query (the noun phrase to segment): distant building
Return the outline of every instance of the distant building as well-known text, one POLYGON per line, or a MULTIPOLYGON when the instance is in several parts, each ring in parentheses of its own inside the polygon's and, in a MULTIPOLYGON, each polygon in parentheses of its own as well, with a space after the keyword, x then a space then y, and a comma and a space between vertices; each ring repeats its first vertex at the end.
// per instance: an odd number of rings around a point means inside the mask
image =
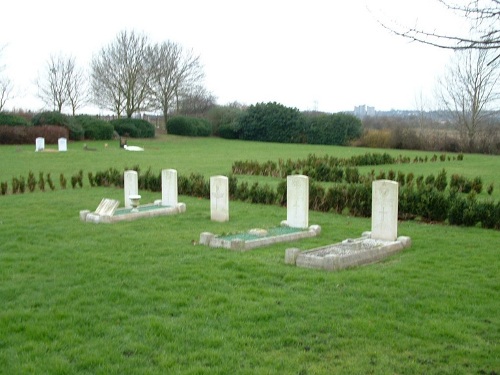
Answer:
POLYGON ((375 108, 370 106, 365 105, 361 105, 359 106, 355 106, 354 109, 354 115, 360 118, 362 118, 368 116, 375 116, 376 114, 375 108))

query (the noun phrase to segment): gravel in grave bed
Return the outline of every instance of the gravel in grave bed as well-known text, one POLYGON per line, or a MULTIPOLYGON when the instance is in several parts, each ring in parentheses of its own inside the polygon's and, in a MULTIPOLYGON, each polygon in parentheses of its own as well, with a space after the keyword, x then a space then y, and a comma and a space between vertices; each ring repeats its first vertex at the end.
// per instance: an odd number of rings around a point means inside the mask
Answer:
POLYGON ((246 232, 238 233, 234 234, 217 236, 217 238, 227 241, 231 241, 237 239, 247 241, 265 238, 302 232, 308 231, 308 229, 287 227, 274 227, 276 228, 262 229, 253 229, 246 232))

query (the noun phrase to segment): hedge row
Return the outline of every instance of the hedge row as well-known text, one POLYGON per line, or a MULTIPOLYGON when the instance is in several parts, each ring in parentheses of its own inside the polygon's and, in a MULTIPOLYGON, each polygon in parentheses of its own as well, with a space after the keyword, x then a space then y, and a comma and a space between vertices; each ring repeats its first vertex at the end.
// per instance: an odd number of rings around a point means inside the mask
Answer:
MULTIPOLYGON (((411 182, 399 188, 399 219, 420 219, 427 222, 446 222, 453 225, 475 226, 480 225, 485 228, 500 229, 500 202, 479 202, 476 197, 477 192, 473 190, 465 197, 456 189, 442 190, 431 184, 420 184, 411 182)), ((309 190, 309 204, 311 210, 327 212, 348 213, 355 216, 371 217, 371 183, 342 183, 326 188, 316 181, 310 181, 309 190)), ((275 189, 266 184, 262 185, 256 182, 250 185, 246 182, 238 183, 237 178, 233 174, 229 178, 229 191, 231 199, 253 203, 286 205, 286 179, 275 189)), ((200 174, 193 174, 178 177, 178 194, 200 197, 208 199, 210 195, 209 179, 200 174)), ((50 175, 39 174, 38 178, 30 171, 26 180, 23 176, 12 178, 12 194, 23 193, 27 190, 34 191, 37 187, 44 192, 46 184, 54 191, 55 187, 50 175)), ((90 186, 112 186, 123 187, 123 172, 113 168, 106 170, 88 174, 90 186)), ((155 173, 149 169, 143 174, 137 166, 132 168, 138 172, 139 189, 161 192, 161 172, 155 173)), ((83 187, 83 170, 70 177, 72 188, 83 187)), ((8 193, 8 182, 0 182, 0 191, 3 196, 8 193)), ((61 173, 59 180, 62 189, 66 189, 67 181, 61 173)))
POLYGON ((212 135, 212 125, 208 120, 200 118, 184 116, 176 116, 169 119, 167 123, 167 132, 171 134, 179 135, 184 136, 191 136, 206 137, 212 135))
POLYGON ((0 126, 0 144, 31 144, 35 145, 36 138, 41 137, 45 138, 45 144, 57 144, 59 138, 64 138, 68 139, 69 135, 69 130, 62 127, 53 125, 35 126, 4 126, 0 126))
POLYGON ((109 140, 113 138, 115 130, 120 135, 129 137, 146 138, 153 138, 155 135, 155 129, 153 125, 145 120, 137 119, 119 119, 108 122, 92 116, 87 115, 69 116, 56 112, 43 112, 35 115, 30 123, 22 117, 3 113, 0 113, 0 144, 27 144, 35 142, 36 137, 44 137, 47 143, 57 143, 57 138, 64 137, 71 140, 80 140, 84 139, 95 140, 109 140))
MULTIPOLYGON (((367 166, 371 166, 391 164, 407 164, 413 161, 410 157, 400 155, 396 158, 386 153, 365 153, 367 154, 353 156, 349 158, 339 158, 326 155, 322 157, 317 156, 314 154, 309 154, 307 158, 295 160, 284 160, 280 159, 276 162, 270 160, 262 163, 255 161, 235 161, 232 166, 232 173, 243 175, 257 175, 279 177, 283 178, 293 173, 307 175, 312 178, 317 178, 323 181, 338 181, 339 177, 338 174, 341 167, 367 166)), ((434 155, 431 158, 427 157, 414 157, 413 163, 430 162, 452 160, 463 161, 463 153, 452 157, 442 154, 440 156, 434 155)))

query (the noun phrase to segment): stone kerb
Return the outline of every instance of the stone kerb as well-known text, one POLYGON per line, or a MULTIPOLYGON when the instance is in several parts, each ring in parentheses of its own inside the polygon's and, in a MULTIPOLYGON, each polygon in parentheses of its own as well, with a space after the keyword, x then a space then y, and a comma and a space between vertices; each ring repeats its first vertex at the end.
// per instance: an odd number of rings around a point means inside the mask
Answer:
POLYGON ((221 222, 229 221, 229 190, 228 177, 224 176, 211 176, 210 179, 210 198, 211 220, 221 222))
POLYGON ((411 238, 403 236, 398 236, 398 182, 384 180, 373 181, 372 188, 372 231, 363 233, 361 238, 351 239, 302 252, 296 248, 290 248, 285 250, 285 264, 294 264, 300 267, 330 270, 337 270, 375 262, 394 254, 411 245, 411 238))

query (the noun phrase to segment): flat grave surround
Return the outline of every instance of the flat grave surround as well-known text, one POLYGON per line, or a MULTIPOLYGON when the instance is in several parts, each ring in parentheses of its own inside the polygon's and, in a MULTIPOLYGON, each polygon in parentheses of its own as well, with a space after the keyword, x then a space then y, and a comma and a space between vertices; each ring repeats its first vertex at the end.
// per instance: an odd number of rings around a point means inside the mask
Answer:
POLYGON ((295 241, 300 239, 318 236, 321 232, 321 227, 318 225, 312 225, 308 228, 297 228, 281 225, 282 226, 266 229, 255 228, 245 232, 218 236, 209 232, 204 232, 200 234, 200 244, 216 248, 224 248, 236 251, 245 251, 278 243, 295 241))

